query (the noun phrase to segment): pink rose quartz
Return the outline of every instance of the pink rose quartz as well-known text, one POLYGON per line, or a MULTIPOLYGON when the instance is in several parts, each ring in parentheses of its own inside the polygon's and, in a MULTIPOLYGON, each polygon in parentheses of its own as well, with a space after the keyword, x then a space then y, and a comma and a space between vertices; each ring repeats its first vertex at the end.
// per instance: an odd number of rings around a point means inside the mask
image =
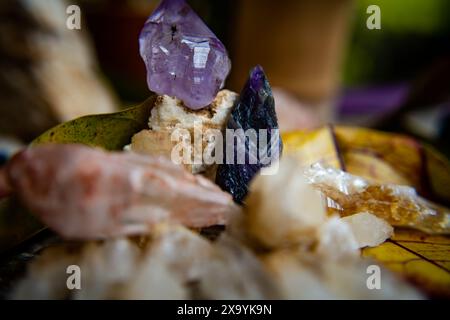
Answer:
POLYGON ((7 175, 10 183, 21 199, 45 224, 65 238, 94 239, 114 236, 147 233, 155 223, 162 222, 177 223, 196 228, 226 224, 231 213, 240 210, 232 201, 231 196, 202 176, 195 176, 174 164, 167 158, 146 156, 131 153, 108 152, 80 145, 64 145, 50 144, 27 149, 15 156, 7 166, 7 175))

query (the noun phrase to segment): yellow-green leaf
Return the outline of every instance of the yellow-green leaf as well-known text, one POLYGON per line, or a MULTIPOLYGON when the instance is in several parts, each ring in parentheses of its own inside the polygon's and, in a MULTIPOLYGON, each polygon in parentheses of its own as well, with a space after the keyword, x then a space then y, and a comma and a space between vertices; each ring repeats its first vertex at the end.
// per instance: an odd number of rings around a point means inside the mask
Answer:
POLYGON ((79 143, 97 147, 101 147, 108 150, 120 150, 127 144, 131 142, 131 138, 134 134, 143 129, 148 128, 148 121, 153 104, 156 97, 152 96, 139 106, 133 107, 120 112, 109 114, 91 115, 82 117, 59 125, 47 131, 33 141, 31 146, 46 143, 79 143))

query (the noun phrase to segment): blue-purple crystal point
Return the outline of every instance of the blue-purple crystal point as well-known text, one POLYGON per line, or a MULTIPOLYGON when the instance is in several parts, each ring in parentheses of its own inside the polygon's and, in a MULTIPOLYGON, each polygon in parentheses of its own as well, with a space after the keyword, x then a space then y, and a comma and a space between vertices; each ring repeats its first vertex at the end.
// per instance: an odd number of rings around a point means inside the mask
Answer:
POLYGON ((223 86, 231 67, 226 48, 184 0, 163 0, 146 22, 139 38, 140 52, 147 69, 147 81, 149 89, 157 94, 173 96, 183 101, 186 106, 192 109, 200 109, 210 104, 223 86))
POLYGON ((218 166, 216 177, 216 183, 224 190, 230 193, 237 203, 243 203, 244 199, 248 192, 248 186, 250 182, 260 169, 274 163, 280 156, 282 149, 282 142, 279 133, 274 101, 270 85, 262 68, 258 66, 251 71, 250 76, 241 93, 239 100, 233 110, 227 125, 227 129, 237 130, 242 129, 245 133, 249 130, 254 129, 258 138, 256 163, 250 163, 249 158, 256 158, 252 154, 252 146, 248 139, 243 148, 234 140, 230 141, 226 138, 224 152, 226 158, 231 151, 234 157, 232 164, 226 161, 218 166), (238 154, 244 152, 246 161, 245 164, 238 164, 237 158, 238 154), (265 145, 260 143, 265 140, 261 138, 261 134, 265 129, 267 133, 265 141, 268 141, 265 145), (267 158, 271 159, 270 163, 266 162, 267 158))

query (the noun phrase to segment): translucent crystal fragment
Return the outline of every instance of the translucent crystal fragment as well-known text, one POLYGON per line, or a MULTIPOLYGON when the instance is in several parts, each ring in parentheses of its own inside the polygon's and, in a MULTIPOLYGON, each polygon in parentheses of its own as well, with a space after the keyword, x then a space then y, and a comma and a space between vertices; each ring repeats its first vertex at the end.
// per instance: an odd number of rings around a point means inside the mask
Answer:
POLYGON ((184 0, 163 0, 147 20, 139 37, 140 52, 147 69, 147 82, 150 90, 159 94, 173 96, 183 101, 186 106, 192 109, 200 109, 210 104, 223 86, 231 67, 226 48, 184 0))
POLYGON ((420 197, 413 188, 406 186, 392 185, 372 184, 361 178, 333 168, 326 168, 319 164, 315 164, 305 170, 304 173, 310 183, 324 194, 326 198, 329 213, 338 213, 342 216, 347 216, 362 212, 367 212, 385 220, 393 226, 413 228, 431 234, 450 234, 450 210, 430 202, 420 197))
POLYGON ((350 227, 353 233, 358 244, 359 248, 368 247, 375 247, 379 245, 385 241, 393 235, 393 227, 387 222, 383 219, 381 219, 370 213, 366 212, 362 212, 353 215, 342 218, 342 221, 346 222, 350 227))

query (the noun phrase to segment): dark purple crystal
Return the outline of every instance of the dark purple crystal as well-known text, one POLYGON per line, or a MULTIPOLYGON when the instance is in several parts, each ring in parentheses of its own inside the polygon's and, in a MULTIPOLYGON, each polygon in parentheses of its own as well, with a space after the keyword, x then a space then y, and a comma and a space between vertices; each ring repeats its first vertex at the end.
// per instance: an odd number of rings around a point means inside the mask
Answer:
POLYGON ((251 71, 250 76, 241 93, 239 100, 233 110, 231 116, 227 125, 227 129, 237 130, 242 129, 245 131, 249 129, 255 129, 259 140, 260 134, 259 129, 267 129, 267 140, 273 142, 266 145, 257 144, 257 160, 255 164, 250 164, 249 160, 252 156, 250 145, 247 139, 243 150, 235 140, 230 141, 225 137, 225 144, 224 153, 226 158, 227 152, 230 152, 230 146, 234 151, 234 163, 224 163, 219 165, 216 176, 216 183, 224 190, 232 194, 234 200, 238 203, 242 203, 248 191, 248 186, 253 177, 258 173, 260 169, 268 165, 266 162, 263 162, 261 156, 272 156, 272 163, 278 159, 281 153, 282 147, 281 138, 279 134, 274 102, 271 88, 262 68, 258 66, 251 71), (245 152, 246 164, 237 164, 237 155, 241 152, 245 152))
POLYGON ((140 52, 147 69, 147 81, 149 89, 157 94, 173 96, 183 101, 186 106, 192 109, 199 109, 210 104, 223 86, 231 66, 225 47, 184 0, 163 0, 146 22, 139 38, 140 52))

